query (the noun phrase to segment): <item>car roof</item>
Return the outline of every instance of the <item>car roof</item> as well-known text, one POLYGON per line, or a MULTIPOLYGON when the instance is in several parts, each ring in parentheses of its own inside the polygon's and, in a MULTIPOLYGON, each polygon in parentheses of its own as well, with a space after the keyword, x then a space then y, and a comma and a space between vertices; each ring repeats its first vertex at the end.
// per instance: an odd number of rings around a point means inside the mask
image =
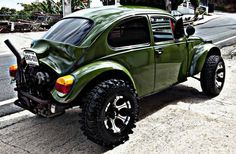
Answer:
POLYGON ((142 6, 105 6, 101 7, 85 9, 75 12, 63 18, 85 18, 89 19, 93 21, 95 26, 93 28, 90 32, 93 35, 89 35, 86 38, 85 42, 83 41, 82 45, 87 46, 92 45, 90 44, 94 41, 92 37, 98 35, 103 32, 107 28, 116 21, 125 17, 132 16, 136 14, 141 14, 150 13, 157 14, 170 15, 169 13, 163 10, 157 8, 142 6))
POLYGON ((88 18, 92 20, 96 20, 98 18, 110 16, 115 18, 118 16, 128 15, 132 14, 145 13, 149 13, 166 14, 170 14, 165 11, 157 8, 152 7, 140 6, 102 6, 104 7, 100 7, 85 9, 81 10, 73 13, 65 17, 81 17, 88 18))

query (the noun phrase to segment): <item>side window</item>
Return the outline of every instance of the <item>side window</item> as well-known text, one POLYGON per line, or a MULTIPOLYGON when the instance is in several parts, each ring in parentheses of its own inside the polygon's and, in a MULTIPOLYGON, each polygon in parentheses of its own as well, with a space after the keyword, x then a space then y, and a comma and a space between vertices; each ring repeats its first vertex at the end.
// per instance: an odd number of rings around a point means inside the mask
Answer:
POLYGON ((173 20, 167 17, 160 17, 152 16, 150 17, 152 29, 154 38, 155 43, 156 42, 160 42, 164 41, 173 40, 174 38, 173 32, 174 30, 174 24, 173 20))
POLYGON ((108 38, 108 42, 110 46, 115 47, 121 47, 125 46, 141 44, 150 42, 150 37, 149 33, 148 22, 146 18, 144 17, 137 17, 139 18, 128 19, 124 21, 114 28, 112 30, 109 34, 108 38))

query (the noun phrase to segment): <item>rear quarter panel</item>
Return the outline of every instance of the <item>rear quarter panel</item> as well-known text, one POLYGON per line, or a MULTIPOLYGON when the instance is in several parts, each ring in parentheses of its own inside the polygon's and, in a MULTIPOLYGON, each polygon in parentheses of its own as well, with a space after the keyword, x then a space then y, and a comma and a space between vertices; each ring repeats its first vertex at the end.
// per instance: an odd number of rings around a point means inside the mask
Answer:
POLYGON ((68 103, 74 100, 82 89, 84 87, 94 78, 98 75, 106 71, 118 69, 121 70, 127 74, 133 82, 133 86, 134 86, 137 92, 140 97, 144 96, 153 92, 154 88, 154 52, 153 47, 149 44, 145 44, 134 46, 130 46, 119 48, 114 48, 110 47, 107 41, 107 37, 109 33, 113 28, 116 25, 122 20, 129 18, 134 16, 128 16, 130 17, 121 18, 115 22, 101 34, 97 37, 95 41, 85 52, 84 57, 80 60, 82 60, 84 65, 73 72, 72 75, 74 75, 76 79, 75 84, 71 93, 61 99, 57 94, 55 88, 52 92, 54 99, 62 103, 68 103))
MULTIPOLYGON (((150 38, 151 42, 146 44, 137 45, 118 48, 114 48, 109 45, 107 39, 108 36, 111 30, 118 24, 122 21, 129 18, 134 17, 140 15, 130 15, 132 16, 125 17, 120 19, 115 22, 99 37, 97 41, 94 45, 94 51, 99 52, 102 54, 106 54, 97 59, 100 60, 110 60, 118 63, 125 67, 130 73, 134 81, 138 95, 139 96, 143 96, 153 92, 154 88, 154 69, 155 65, 154 58, 154 51, 152 46, 151 46, 152 41, 152 37, 150 38)), ((149 25, 148 24, 150 30, 150 23, 149 25)), ((150 32, 150 37, 151 35, 151 30, 150 32)), ((145 15, 141 15, 139 16, 143 16, 145 15)))

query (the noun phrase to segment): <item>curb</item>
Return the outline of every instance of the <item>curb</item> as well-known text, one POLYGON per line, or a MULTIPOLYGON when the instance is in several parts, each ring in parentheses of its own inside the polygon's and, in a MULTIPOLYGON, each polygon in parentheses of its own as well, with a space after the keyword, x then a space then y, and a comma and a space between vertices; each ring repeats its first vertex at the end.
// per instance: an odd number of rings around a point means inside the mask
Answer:
MULTIPOLYGON (((193 25, 196 26, 201 25, 213 20, 217 19, 219 16, 212 18, 208 20, 207 20, 204 22, 197 23, 193 22, 193 25)), ((199 19, 199 21, 200 21, 200 20, 199 19)))
POLYGON ((233 37, 225 39, 226 40, 222 40, 214 43, 217 47, 221 48, 226 47, 233 45, 235 45, 236 43, 236 36, 233 36, 233 37))

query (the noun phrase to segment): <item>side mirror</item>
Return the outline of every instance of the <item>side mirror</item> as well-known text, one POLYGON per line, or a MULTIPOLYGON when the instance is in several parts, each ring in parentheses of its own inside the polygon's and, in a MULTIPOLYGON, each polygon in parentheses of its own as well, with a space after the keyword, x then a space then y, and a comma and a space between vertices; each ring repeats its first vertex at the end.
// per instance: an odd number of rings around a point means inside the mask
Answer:
POLYGON ((189 27, 188 25, 186 29, 187 37, 188 37, 194 34, 195 32, 195 28, 194 27, 189 25, 189 27))

